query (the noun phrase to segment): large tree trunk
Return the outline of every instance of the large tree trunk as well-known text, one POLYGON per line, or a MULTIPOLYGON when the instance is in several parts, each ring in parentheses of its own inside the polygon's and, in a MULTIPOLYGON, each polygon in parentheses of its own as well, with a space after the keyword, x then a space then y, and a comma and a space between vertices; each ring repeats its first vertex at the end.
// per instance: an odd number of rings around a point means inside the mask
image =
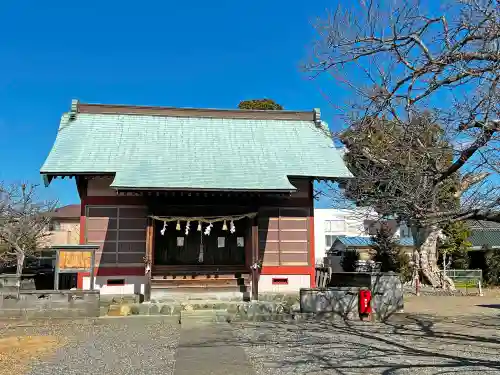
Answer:
POLYGON ((429 226, 431 227, 417 229, 413 234, 416 249, 415 250, 418 255, 415 260, 416 268, 415 272, 419 272, 423 282, 427 283, 436 288, 441 288, 449 290, 456 290, 453 281, 440 270, 437 264, 437 243, 439 235, 439 229, 435 226, 429 226))
POLYGON ((22 251, 16 251, 16 273, 17 293, 17 298, 19 298, 20 294, 21 286, 21 282, 22 274, 24 266, 25 258, 25 253, 22 251))
MULTIPOLYGON (((418 285, 420 278, 419 274, 420 262, 420 255, 417 247, 415 245, 413 252, 413 269, 411 282, 413 286, 418 287, 418 285)), ((417 296, 418 294, 418 288, 417 290, 417 296)))
POLYGON ((25 255, 24 252, 17 252, 16 257, 17 260, 16 275, 18 277, 18 281, 21 278, 24 266, 25 259, 25 255))

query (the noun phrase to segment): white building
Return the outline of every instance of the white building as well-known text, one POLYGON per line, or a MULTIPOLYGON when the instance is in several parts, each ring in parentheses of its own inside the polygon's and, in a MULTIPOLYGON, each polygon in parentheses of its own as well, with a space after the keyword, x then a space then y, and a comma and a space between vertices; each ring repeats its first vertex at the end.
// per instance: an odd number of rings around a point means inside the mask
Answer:
MULTIPOLYGON (((378 216, 376 212, 368 208, 355 208, 351 209, 314 209, 315 254, 316 264, 322 264, 327 252, 332 246, 337 236, 358 237, 369 237, 376 232, 372 231, 378 227, 373 224, 377 222, 378 216)), ((404 238, 412 236, 409 229, 404 225, 395 228, 395 238, 404 238)))
POLYGON ((315 258, 317 264, 321 264, 327 252, 331 247, 336 237, 340 235, 349 236, 369 236, 365 228, 365 221, 371 218, 376 219, 377 215, 372 210, 364 208, 356 208, 352 209, 314 209, 314 216, 315 246, 315 258))

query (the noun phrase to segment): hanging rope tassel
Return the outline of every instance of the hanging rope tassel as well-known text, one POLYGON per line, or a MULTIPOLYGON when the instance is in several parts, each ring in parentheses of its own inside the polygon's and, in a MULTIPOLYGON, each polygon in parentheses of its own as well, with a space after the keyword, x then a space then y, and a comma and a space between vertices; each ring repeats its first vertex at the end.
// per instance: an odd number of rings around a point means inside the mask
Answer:
POLYGON ((203 241, 203 235, 200 231, 200 246, 198 260, 199 263, 203 263, 204 258, 203 241))
POLYGON ((212 227, 213 227, 213 225, 211 222, 205 229, 204 234, 206 235, 210 235, 212 227))
POLYGON ((168 223, 164 222, 164 225, 160 232, 162 236, 165 234, 167 228, 167 224, 168 223))
POLYGON ((200 245, 199 255, 198 260, 199 263, 203 263, 204 257, 203 245, 200 245))
POLYGON ((240 220, 246 218, 254 218, 258 213, 249 213, 241 215, 235 216, 211 217, 172 217, 148 216, 155 220, 161 221, 164 223, 163 227, 160 232, 164 236, 167 229, 167 222, 176 222, 176 230, 181 230, 181 221, 187 221, 185 233, 188 234, 189 230, 189 225, 190 221, 198 222, 197 231, 202 231, 202 223, 208 224, 208 232, 205 233, 209 235, 214 223, 219 222, 223 222, 223 230, 227 230, 227 221, 230 221, 230 232, 235 233, 236 229, 234 223, 234 221, 240 220))

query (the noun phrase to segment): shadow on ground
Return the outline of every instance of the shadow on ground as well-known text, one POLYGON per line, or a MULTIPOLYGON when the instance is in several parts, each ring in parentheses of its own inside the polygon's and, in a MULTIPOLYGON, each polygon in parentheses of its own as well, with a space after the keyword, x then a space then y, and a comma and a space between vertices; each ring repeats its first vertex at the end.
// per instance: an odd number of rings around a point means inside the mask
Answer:
POLYGON ((495 309, 500 309, 500 304, 482 304, 478 305, 475 305, 479 307, 483 307, 495 309))
POLYGON ((217 342, 212 341, 191 343, 196 346, 227 345, 242 345, 255 367, 262 366, 277 372, 271 373, 302 374, 421 374, 469 374, 480 371, 490 374, 495 373, 500 374, 500 319, 496 317, 464 317, 444 318, 407 314, 399 314, 382 324, 336 321, 288 323, 242 323, 234 324, 234 339, 217 342))

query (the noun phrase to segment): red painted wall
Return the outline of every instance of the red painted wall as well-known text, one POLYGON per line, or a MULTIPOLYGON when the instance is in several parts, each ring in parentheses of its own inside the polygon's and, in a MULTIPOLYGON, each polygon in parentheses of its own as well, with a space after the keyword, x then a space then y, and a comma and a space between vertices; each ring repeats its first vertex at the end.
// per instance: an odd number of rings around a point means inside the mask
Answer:
MULTIPOLYGON (((308 245, 309 264, 302 266, 268 266, 264 265, 261 270, 261 274, 266 275, 310 275, 311 287, 315 287, 315 265, 314 242, 314 220, 313 197, 313 182, 309 181, 309 191, 306 198, 302 196, 297 198, 294 202, 304 202, 297 205, 301 206, 305 203, 310 207, 309 226, 309 247, 308 245)), ((86 185, 81 194, 80 238, 80 244, 85 244, 86 240, 86 206, 89 205, 115 206, 120 205, 144 205, 145 201, 143 197, 133 196, 87 196, 86 185)), ((144 267, 105 267, 96 269, 96 276, 127 276, 144 275, 144 267)), ((83 277, 89 276, 88 272, 78 274, 78 287, 82 289, 83 283, 83 277)))
MULTIPOLYGON (((124 205, 143 205, 145 200, 141 197, 117 196, 87 196, 87 186, 83 186, 80 190, 81 207, 80 222, 80 244, 86 244, 86 207, 93 205, 111 206, 124 205)), ((95 272, 96 276, 144 276, 144 267, 96 267, 95 272)), ((90 272, 80 272, 77 276, 77 286, 79 289, 83 289, 83 278, 90 276, 90 272)))
MULTIPOLYGON (((314 211, 313 188, 313 181, 309 181, 306 187, 308 191, 301 190, 294 198, 293 193, 291 199, 287 202, 290 207, 296 207, 304 210, 308 215, 306 218, 308 225, 307 239, 308 243, 307 250, 307 265, 294 266, 282 265, 267 265, 264 263, 260 273, 263 275, 310 275, 310 287, 315 287, 315 263, 314 240, 314 211)), ((300 185, 304 186, 303 183, 300 185)))

